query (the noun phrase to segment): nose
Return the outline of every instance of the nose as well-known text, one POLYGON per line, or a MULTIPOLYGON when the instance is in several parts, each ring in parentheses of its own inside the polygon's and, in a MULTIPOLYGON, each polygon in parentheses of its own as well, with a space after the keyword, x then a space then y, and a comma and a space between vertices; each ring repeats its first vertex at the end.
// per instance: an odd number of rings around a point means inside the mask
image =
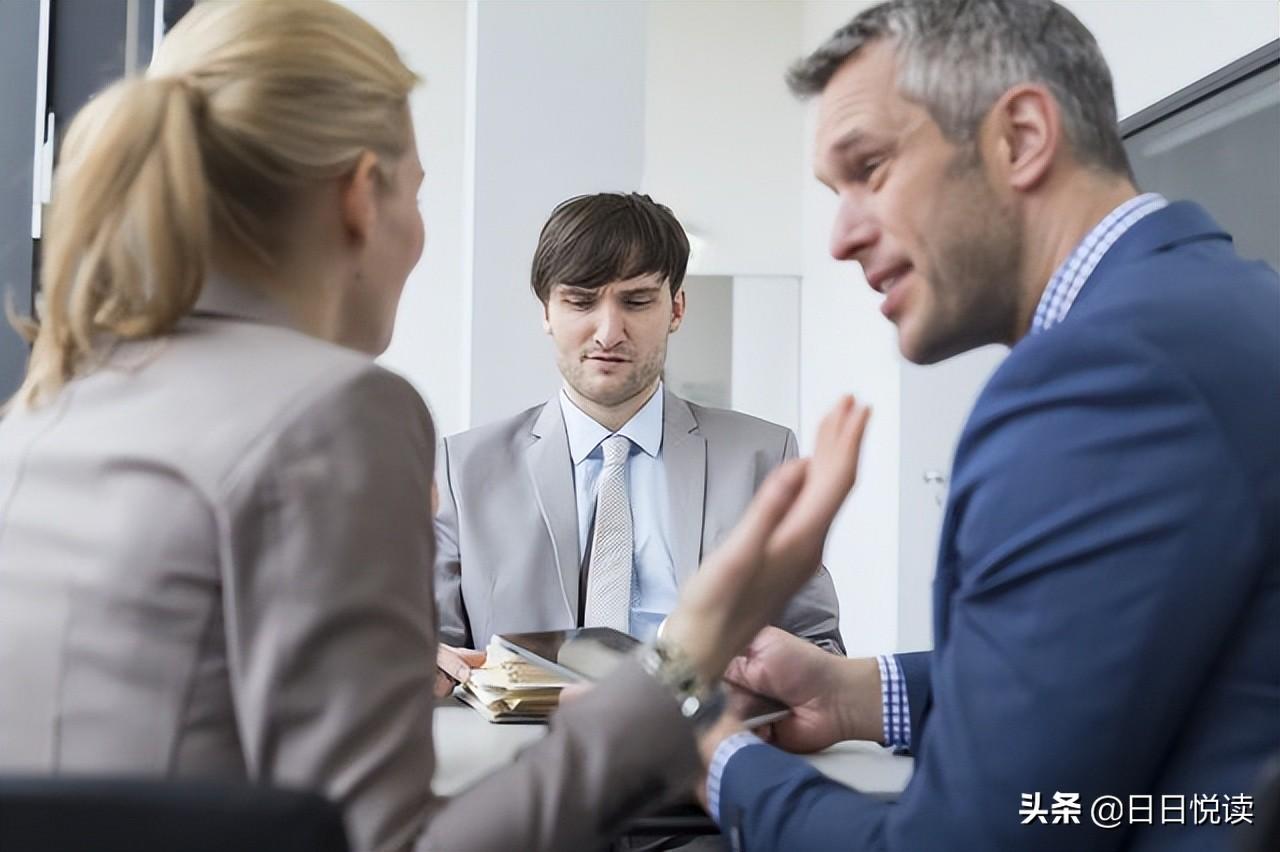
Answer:
POLYGON ((874 245, 880 235, 879 225, 865 206, 848 194, 842 193, 839 197, 839 203, 831 231, 830 255, 837 260, 859 260, 859 255, 874 245))
POLYGON ((625 339, 625 319, 622 308, 612 299, 602 299, 597 312, 597 321, 594 336, 594 342, 600 349, 607 350, 614 348, 625 339))

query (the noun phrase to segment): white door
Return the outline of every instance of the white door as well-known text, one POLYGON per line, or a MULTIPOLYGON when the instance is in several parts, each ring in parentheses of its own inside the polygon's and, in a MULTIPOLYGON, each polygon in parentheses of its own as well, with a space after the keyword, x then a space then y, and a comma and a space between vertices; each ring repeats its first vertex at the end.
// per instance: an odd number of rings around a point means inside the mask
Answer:
POLYGON ((983 386, 1008 351, 1004 346, 988 346, 928 367, 904 363, 901 374, 901 407, 899 517, 898 648, 905 651, 932 647, 932 585, 938 541, 955 447, 967 417, 983 386))

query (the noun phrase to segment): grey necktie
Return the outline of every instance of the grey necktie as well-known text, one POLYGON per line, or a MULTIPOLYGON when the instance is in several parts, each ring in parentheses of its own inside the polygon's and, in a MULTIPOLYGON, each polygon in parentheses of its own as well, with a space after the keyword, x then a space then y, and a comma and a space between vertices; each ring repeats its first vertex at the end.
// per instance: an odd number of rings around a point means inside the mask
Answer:
POLYGON ((633 553, 632 517, 627 484, 627 461, 632 443, 624 435, 612 435, 603 442, 604 465, 598 481, 584 625, 612 627, 625 633, 629 631, 633 553))

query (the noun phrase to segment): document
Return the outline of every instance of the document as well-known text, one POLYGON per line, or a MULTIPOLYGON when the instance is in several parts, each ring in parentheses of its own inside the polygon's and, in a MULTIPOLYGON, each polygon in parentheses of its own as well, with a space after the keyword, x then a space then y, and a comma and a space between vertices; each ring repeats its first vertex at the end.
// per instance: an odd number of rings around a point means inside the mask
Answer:
POLYGON ((486 650, 486 663, 481 667, 472 669, 469 678, 455 689, 454 695, 493 723, 544 723, 558 705, 561 689, 574 681, 565 675, 551 671, 525 659, 498 643, 495 636, 486 650))

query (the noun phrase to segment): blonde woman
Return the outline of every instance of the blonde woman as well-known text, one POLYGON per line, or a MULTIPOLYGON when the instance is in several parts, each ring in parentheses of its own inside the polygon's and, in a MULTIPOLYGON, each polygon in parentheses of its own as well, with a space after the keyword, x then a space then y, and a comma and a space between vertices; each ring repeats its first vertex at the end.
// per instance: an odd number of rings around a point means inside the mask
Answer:
POLYGON ((699 768, 693 731, 710 720, 694 709, 729 660, 813 572, 831 519, 853 481, 866 412, 846 399, 823 423, 814 464, 793 464, 766 483, 740 528, 688 586, 661 643, 560 714, 551 734, 510 766, 452 801, 433 797, 431 723, 435 646, 430 509, 434 434, 426 407, 407 383, 371 361, 389 340, 399 294, 425 242, 416 196, 423 179, 406 102, 416 80, 384 37, 349 10, 321 0, 199 4, 165 40, 148 75, 115 84, 87 105, 66 136, 44 247, 42 308, 28 375, 0 425, 0 771, 128 773, 229 778, 317 789, 342 805, 355 849, 589 849, 656 797, 688 788, 699 768))

